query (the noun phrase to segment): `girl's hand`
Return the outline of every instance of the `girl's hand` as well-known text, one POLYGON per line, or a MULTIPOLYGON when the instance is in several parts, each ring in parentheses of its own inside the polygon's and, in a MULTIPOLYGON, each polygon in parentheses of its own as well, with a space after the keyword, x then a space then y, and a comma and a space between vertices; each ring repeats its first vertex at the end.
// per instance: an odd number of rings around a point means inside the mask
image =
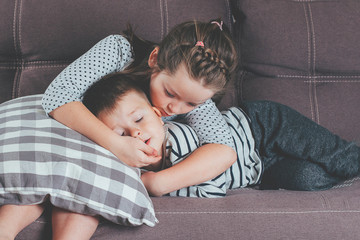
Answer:
POLYGON ((120 160, 126 164, 133 167, 139 167, 139 168, 147 166, 156 163, 161 160, 161 156, 159 156, 156 150, 149 146, 139 139, 137 138, 126 136, 120 136, 115 134, 111 136, 112 140, 111 141, 112 143, 110 151, 120 160))
POLYGON ((157 172, 147 171, 146 172, 142 172, 141 179, 149 194, 149 195, 153 196, 158 197, 162 196, 164 193, 162 193, 160 188, 161 184, 158 184, 157 181, 157 172))
POLYGON ((131 137, 120 136, 108 127, 91 113, 81 102, 70 102, 54 110, 50 114, 53 118, 72 129, 82 134, 101 146, 109 150, 120 160, 130 166, 135 167, 143 167, 161 160, 161 158, 155 150, 138 139, 131 137))

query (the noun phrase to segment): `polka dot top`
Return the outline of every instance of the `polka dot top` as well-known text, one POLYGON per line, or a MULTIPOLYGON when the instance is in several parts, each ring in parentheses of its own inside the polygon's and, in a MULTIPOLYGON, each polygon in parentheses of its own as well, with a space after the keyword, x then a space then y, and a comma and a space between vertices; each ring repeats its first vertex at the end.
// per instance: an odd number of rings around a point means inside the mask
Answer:
MULTIPOLYGON (((49 86, 43 95, 42 104, 43 108, 48 114, 55 109, 65 104, 75 101, 81 101, 85 92, 92 84, 108 74, 120 71, 126 68, 133 60, 133 56, 131 46, 127 39, 120 35, 110 35, 99 42, 95 45, 87 52, 80 57, 63 70, 53 81, 49 86)), ((201 145, 208 143, 213 143, 224 144, 234 148, 234 145, 228 125, 212 100, 206 102, 187 114, 181 115, 181 121, 186 123, 192 127, 198 135, 201 145)))

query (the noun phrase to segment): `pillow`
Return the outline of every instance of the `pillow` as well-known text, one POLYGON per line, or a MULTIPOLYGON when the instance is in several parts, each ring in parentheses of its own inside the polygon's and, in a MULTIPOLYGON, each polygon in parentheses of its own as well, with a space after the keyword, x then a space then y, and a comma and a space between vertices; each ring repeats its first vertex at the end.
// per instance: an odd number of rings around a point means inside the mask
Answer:
POLYGON ((157 223, 152 202, 140 178, 140 170, 128 166, 117 159, 112 153, 96 144, 75 131, 48 117, 41 107, 41 101, 42 95, 34 95, 11 100, 0 105, 0 205, 11 204, 22 205, 39 204, 49 200, 54 206, 74 212, 95 216, 99 215, 115 223, 130 226, 145 224, 152 227, 157 223))

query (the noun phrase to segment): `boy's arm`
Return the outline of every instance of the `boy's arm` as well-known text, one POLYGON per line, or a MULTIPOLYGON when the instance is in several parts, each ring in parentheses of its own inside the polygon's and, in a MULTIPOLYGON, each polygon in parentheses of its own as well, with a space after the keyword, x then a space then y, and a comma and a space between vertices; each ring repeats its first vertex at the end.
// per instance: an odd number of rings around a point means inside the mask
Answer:
MULTIPOLYGON (((155 173, 153 172, 148 172, 143 175, 142 179, 150 194, 156 196, 160 196, 182 188, 200 184, 216 177, 217 177, 232 165, 232 161, 228 162, 228 165, 224 164, 219 164, 219 161, 224 163, 226 159, 236 159, 236 154, 233 156, 234 151, 228 146, 221 144, 206 144, 199 148, 199 138, 193 129, 187 125, 175 122, 167 122, 166 124, 167 132, 165 157, 167 161, 165 165, 171 167, 155 173), (219 153, 224 154, 226 155, 220 155, 219 153)), ((219 187, 225 180, 223 179, 221 184, 216 183, 219 187)))
POLYGON ((219 165, 219 160, 223 162, 224 159, 231 159, 236 158, 234 151, 229 146, 218 144, 206 144, 196 150, 184 160, 171 167, 158 172, 146 172, 141 177, 145 186, 151 195, 156 196, 160 196, 177 190, 182 188, 200 184, 214 178, 228 169, 233 164, 227 165, 223 164, 219 165), (218 155, 220 151, 222 155, 218 155))
MULTIPOLYGON (((178 172, 176 169, 169 170, 169 172, 174 171, 174 177, 165 183, 161 183, 161 185, 164 189, 160 192, 165 192, 167 193, 182 188, 201 183, 216 177, 230 167, 236 161, 237 157, 231 132, 227 123, 221 113, 216 106, 214 102, 210 99, 203 104, 192 111, 185 115, 184 122, 192 128, 198 138, 198 149, 185 159, 181 165, 182 170, 178 172)), ((171 177, 171 174, 166 171, 158 175, 163 178, 171 177)))

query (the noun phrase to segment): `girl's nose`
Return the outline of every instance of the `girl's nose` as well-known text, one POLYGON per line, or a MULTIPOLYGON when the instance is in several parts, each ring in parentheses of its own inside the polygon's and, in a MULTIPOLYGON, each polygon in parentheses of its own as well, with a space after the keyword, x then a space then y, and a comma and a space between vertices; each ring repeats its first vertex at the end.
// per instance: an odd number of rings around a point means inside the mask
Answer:
POLYGON ((181 108, 181 104, 179 102, 175 101, 170 103, 169 102, 168 108, 170 112, 168 113, 171 114, 176 114, 180 113, 181 108))

